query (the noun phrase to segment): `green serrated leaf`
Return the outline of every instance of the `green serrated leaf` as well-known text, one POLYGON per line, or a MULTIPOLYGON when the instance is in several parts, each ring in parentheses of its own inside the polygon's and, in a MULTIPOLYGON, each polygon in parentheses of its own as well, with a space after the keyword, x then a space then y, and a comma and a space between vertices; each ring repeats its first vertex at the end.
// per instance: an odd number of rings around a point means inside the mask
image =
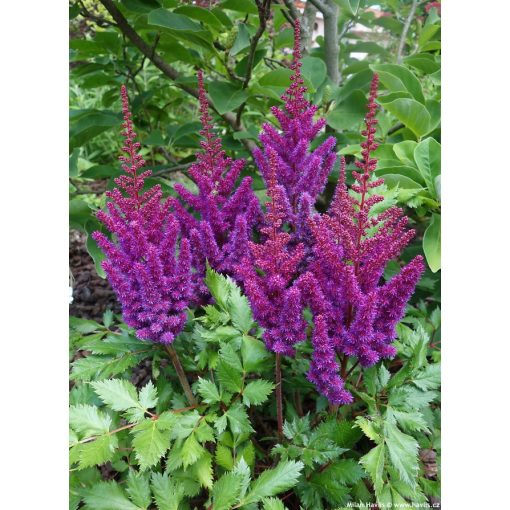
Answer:
POLYGON ((418 444, 413 437, 403 433, 393 424, 386 422, 384 426, 385 439, 391 461, 393 465, 397 470, 400 476, 401 480, 407 483, 413 487, 416 485, 416 479, 418 472, 418 444))
POLYGON ((422 390, 431 390, 439 388, 441 381, 441 372, 440 363, 429 365, 412 379, 412 383, 422 390))
POLYGON ((213 485, 213 475, 212 460, 212 456, 206 451, 193 465, 193 472, 197 479, 203 487, 210 489, 213 485))
POLYGON ((155 465, 166 452, 170 445, 169 438, 171 432, 164 430, 162 431, 158 428, 156 420, 147 419, 142 422, 132 430, 134 437, 132 443, 135 453, 137 459, 141 469, 144 470, 155 465))
POLYGON ((70 425, 73 430, 86 436, 100 435, 109 431, 112 421, 110 417, 101 411, 95 406, 80 404, 79 405, 71 406, 69 410, 69 417, 70 425))
POLYGON ((265 498, 262 500, 263 506, 263 510, 286 510, 286 508, 281 500, 274 498, 265 498))
POLYGON ((220 358, 217 368, 218 379, 223 389, 236 393, 240 392, 242 388, 242 384, 243 378, 241 373, 235 368, 220 358))
POLYGON ((372 421, 362 416, 358 416, 355 421, 357 426, 361 429, 368 438, 377 443, 380 443, 382 439, 380 433, 376 429, 377 425, 372 421))
POLYGON ((110 481, 108 482, 101 482, 93 486, 89 489, 84 489, 82 494, 85 505, 84 509, 91 510, 139 510, 128 498, 120 486, 115 481, 110 481))
POLYGON ((246 411, 242 405, 237 403, 230 407, 230 408, 226 413, 230 427, 230 430, 235 434, 241 434, 245 433, 254 432, 254 430, 251 425, 246 411))
POLYGON ((232 470, 234 466, 234 462, 231 449, 226 446, 219 444, 216 449, 216 456, 215 454, 216 463, 222 467, 227 470, 232 470))
POLYGON ((232 285, 228 302, 228 309, 234 326, 244 333, 248 333, 253 324, 252 312, 247 299, 246 296, 242 295, 238 286, 233 286, 232 285))
POLYGON ((138 395, 135 386, 127 380, 119 379, 108 379, 110 380, 99 381, 91 383, 95 391, 104 403, 112 409, 116 411, 124 411, 130 408, 140 407, 138 400, 138 395))
POLYGON ((296 485, 304 467, 303 463, 290 460, 286 461, 282 461, 273 469, 266 470, 251 484, 250 489, 247 494, 243 499, 243 504, 246 505, 257 502, 267 497, 273 496, 289 489, 296 485))
POLYGON ((158 401, 158 397, 157 390, 153 384, 151 380, 139 391, 139 401, 142 407, 147 410, 156 407, 158 401))
POLYGON ((158 510, 179 510, 179 506, 184 496, 184 488, 182 484, 177 485, 173 480, 171 480, 168 474, 152 473, 151 478, 151 487, 158 510))
POLYGON ((151 505, 151 494, 149 482, 149 475, 146 473, 137 473, 134 469, 130 469, 127 478, 127 486, 126 490, 134 504, 138 506, 141 509, 145 510, 151 505))
POLYGON ((78 463, 80 469, 85 469, 85 468, 103 464, 112 459, 116 449, 118 446, 117 436, 103 435, 90 442, 82 443, 77 444, 70 449, 70 463, 78 463))
POLYGON ((194 464, 206 451, 205 449, 197 440, 195 433, 192 433, 184 442, 182 446, 181 454, 184 468, 186 468, 190 465, 194 464))
POLYGON ((218 390, 216 386, 213 382, 203 378, 199 377, 197 386, 197 390, 204 402, 211 404, 213 403, 220 402, 221 398, 218 390))
POLYGON ((367 454, 360 458, 360 462, 371 478, 374 484, 376 491, 379 492, 382 488, 384 482, 383 480, 383 476, 385 460, 385 444, 380 444, 367 453, 367 454))
POLYGON ((214 485, 212 491, 213 502, 214 506, 213 505, 214 510, 228 510, 238 502, 242 484, 242 476, 237 473, 231 472, 222 476, 214 485))
POLYGON ((247 384, 243 391, 243 400, 244 404, 248 406, 255 405, 259 405, 266 401, 273 390, 275 386, 271 383, 264 380, 261 379, 254 381, 247 384))

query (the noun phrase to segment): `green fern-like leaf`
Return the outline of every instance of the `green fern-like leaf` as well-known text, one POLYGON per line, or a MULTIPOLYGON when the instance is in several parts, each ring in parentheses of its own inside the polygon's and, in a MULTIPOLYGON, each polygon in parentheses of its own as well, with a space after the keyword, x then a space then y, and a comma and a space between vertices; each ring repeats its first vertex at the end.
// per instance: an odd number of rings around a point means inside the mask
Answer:
POLYGON ((252 484, 249 491, 242 501, 244 505, 257 502, 264 498, 273 496, 279 493, 287 490, 296 485, 302 470, 304 466, 302 462, 289 461, 281 461, 276 468, 264 471, 252 484))
POLYGON ((161 430, 158 426, 157 420, 153 420, 147 419, 142 422, 132 430, 134 437, 132 443, 136 457, 142 470, 144 470, 156 464, 165 453, 170 446, 169 441, 170 432, 167 430, 161 430))
POLYGON ((260 380, 253 381, 247 384, 243 391, 243 401, 247 406, 256 405, 260 405, 266 401, 273 390, 275 386, 271 383, 265 380, 259 379, 260 380))

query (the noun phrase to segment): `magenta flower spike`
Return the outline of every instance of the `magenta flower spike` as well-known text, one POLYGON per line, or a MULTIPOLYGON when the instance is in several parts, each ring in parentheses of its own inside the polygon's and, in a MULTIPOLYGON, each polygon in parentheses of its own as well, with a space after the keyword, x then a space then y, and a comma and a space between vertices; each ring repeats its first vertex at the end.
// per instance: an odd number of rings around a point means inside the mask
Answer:
POLYGON ((294 344, 306 340, 306 323, 303 317, 303 308, 300 288, 294 281, 298 273, 298 267, 304 256, 304 247, 301 243, 295 246, 290 245, 291 235, 282 230, 283 222, 288 216, 290 208, 284 187, 276 182, 280 163, 275 151, 269 149, 270 166, 271 172, 268 177, 268 194, 269 200, 266 205, 265 223, 261 230, 264 239, 261 244, 249 243, 249 255, 243 259, 237 268, 237 276, 242 282, 253 311, 254 317, 265 330, 263 336, 267 348, 274 352, 290 356, 294 355, 294 344))
POLYGON ((191 254, 189 241, 183 237, 179 242, 179 224, 169 211, 169 201, 163 202, 161 188, 158 184, 143 193, 144 181, 151 173, 150 169, 139 173, 146 163, 139 153, 140 143, 135 141, 136 137, 133 127, 126 88, 121 86, 122 109, 124 118, 122 135, 125 140, 122 150, 126 154, 120 157, 125 174, 115 179, 118 188, 105 192, 109 199, 107 210, 98 212, 97 217, 115 237, 113 241, 101 232, 94 232, 93 237, 106 255, 102 265, 122 307, 123 318, 127 325, 135 329, 138 338, 167 344, 172 342, 184 326, 186 319, 185 311, 191 296, 191 254))
POLYGON ((319 195, 324 189, 328 175, 332 170, 336 160, 335 147, 336 141, 335 137, 328 137, 316 150, 311 151, 311 143, 324 127, 326 123, 325 119, 313 120, 318 107, 310 104, 304 97, 306 90, 301 72, 300 23, 296 19, 295 26, 291 84, 282 97, 284 104, 283 109, 275 106, 270 109, 280 125, 280 130, 268 122, 263 125, 260 137, 262 148, 254 149, 254 158, 267 185, 272 171, 270 167, 270 153, 274 151, 278 162, 276 180, 283 188, 291 208, 290 212, 286 220, 295 228, 294 239, 306 241, 309 234, 307 223, 303 218, 309 215, 319 195))
MULTIPOLYGON (((332 203, 327 214, 317 215, 308 222, 315 240, 313 261, 310 265, 311 275, 301 279, 310 287, 311 278, 320 287, 322 300, 309 298, 311 308, 316 318, 320 313, 326 323, 331 343, 339 354, 357 357, 363 367, 368 367, 382 359, 395 356, 395 348, 391 345, 396 335, 395 327, 404 314, 406 305, 424 269, 423 257, 418 256, 386 283, 380 284, 382 274, 387 263, 399 255, 415 234, 414 230, 406 230, 408 220, 400 208, 393 206, 378 215, 372 212, 374 205, 382 201, 383 197, 371 191, 383 183, 383 179, 370 180, 378 162, 372 155, 378 146, 375 141, 378 75, 374 74, 371 85, 365 127, 362 133, 366 140, 362 142, 362 160, 355 163, 359 171, 352 172, 355 182, 351 187, 353 193, 349 193, 345 183, 345 161, 341 162, 340 177, 332 203)), ((324 324, 321 325, 320 339, 324 336, 324 324)))
POLYGON ((196 161, 189 169, 189 174, 198 188, 198 195, 193 193, 180 183, 175 185, 175 189, 181 200, 170 199, 183 232, 190 238, 195 276, 195 298, 199 301, 208 296, 208 291, 203 281, 207 261, 212 268, 222 273, 234 276, 234 267, 245 254, 252 229, 261 219, 260 204, 251 187, 252 179, 248 176, 243 178, 236 190, 235 185, 245 164, 245 160, 234 160, 226 155, 222 148, 221 141, 214 133, 203 80, 203 74, 200 70, 198 74, 200 113, 202 128, 200 132, 203 139, 200 143, 202 151, 198 153, 196 161))

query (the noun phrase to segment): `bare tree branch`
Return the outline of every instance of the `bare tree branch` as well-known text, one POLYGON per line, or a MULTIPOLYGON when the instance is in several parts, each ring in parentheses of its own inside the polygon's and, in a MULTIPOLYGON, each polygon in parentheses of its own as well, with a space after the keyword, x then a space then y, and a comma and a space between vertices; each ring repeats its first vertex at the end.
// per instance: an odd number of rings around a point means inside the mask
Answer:
POLYGON ((300 43, 302 50, 305 54, 309 52, 312 44, 312 40, 313 32, 317 14, 317 9, 314 4, 307 0, 301 19, 301 39, 300 43))
POLYGON ((402 60, 402 56, 405 43, 408 32, 416 11, 418 4, 420 3, 419 0, 413 0, 409 14, 406 20, 404 25, 399 43, 396 60, 397 64, 400 64, 402 60))
POLYGON ((322 1, 324 0, 307 0, 311 3, 321 12, 322 12, 325 17, 327 13, 328 14, 332 14, 330 8, 332 6, 325 3, 328 0, 322 1))
MULTIPOLYGON (((124 16, 118 9, 112 0, 100 0, 117 24, 118 27, 121 31, 142 53, 148 59, 169 78, 175 82, 180 76, 179 72, 165 61, 161 57, 152 47, 148 45, 132 27, 124 16)), ((236 121, 236 116, 232 113, 219 114, 209 97, 208 99, 209 105, 215 111, 236 131, 240 131, 244 130, 243 126, 236 121)), ((182 83, 174 83, 177 87, 198 99, 198 90, 182 83)), ((244 139, 241 141, 250 152, 256 146, 252 140, 244 139)))

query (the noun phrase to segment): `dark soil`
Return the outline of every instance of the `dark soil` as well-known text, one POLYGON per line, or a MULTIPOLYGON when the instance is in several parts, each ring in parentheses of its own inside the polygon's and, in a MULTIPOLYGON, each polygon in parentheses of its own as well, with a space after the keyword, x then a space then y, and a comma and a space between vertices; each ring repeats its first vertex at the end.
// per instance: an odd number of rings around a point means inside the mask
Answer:
POLYGON ((73 290, 73 302, 70 306, 69 311, 70 315, 86 319, 90 319, 101 321, 103 313, 109 308, 115 313, 120 313, 120 307, 117 301, 114 293, 107 280, 98 276, 92 259, 88 253, 85 245, 86 241, 86 235, 76 230, 70 230, 69 251, 69 260, 73 290))

